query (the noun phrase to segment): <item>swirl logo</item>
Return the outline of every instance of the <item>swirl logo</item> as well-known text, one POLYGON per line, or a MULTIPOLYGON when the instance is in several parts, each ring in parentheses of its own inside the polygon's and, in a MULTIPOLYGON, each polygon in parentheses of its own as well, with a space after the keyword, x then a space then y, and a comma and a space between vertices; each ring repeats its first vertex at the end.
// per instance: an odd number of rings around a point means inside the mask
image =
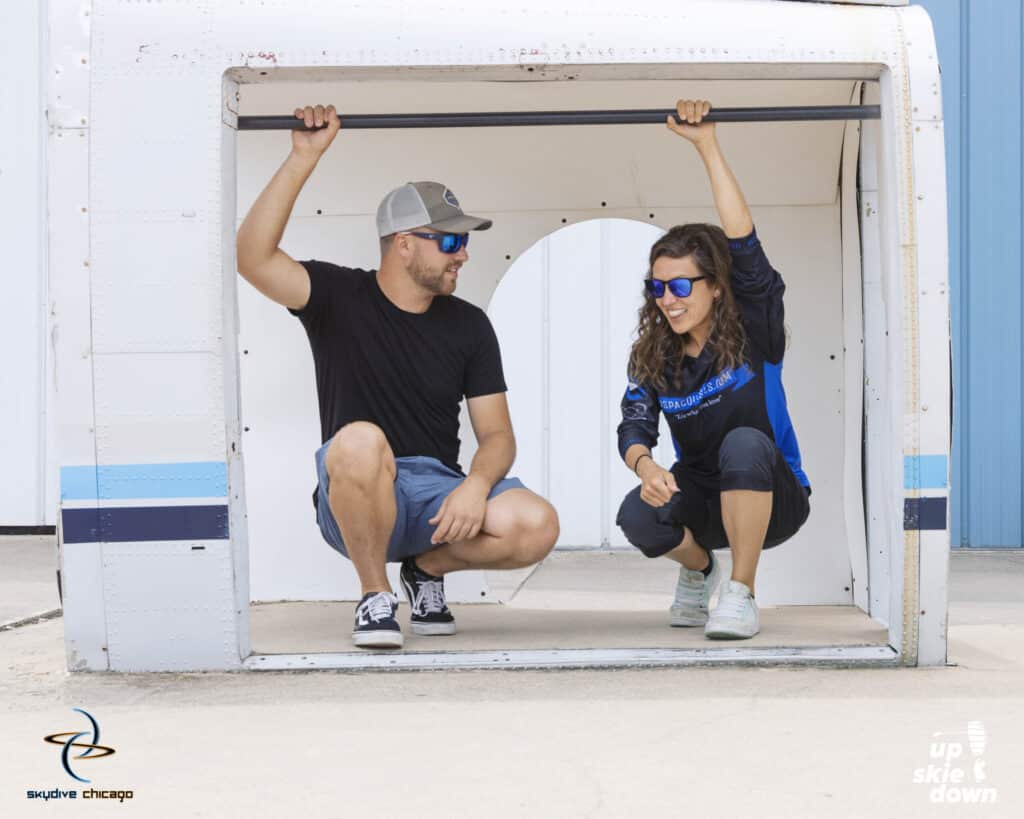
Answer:
POLYGON ((92 738, 90 742, 78 742, 81 738, 86 736, 90 731, 76 732, 72 731, 52 734, 43 738, 45 742, 57 745, 63 746, 61 757, 63 768, 74 779, 84 783, 92 782, 75 773, 71 766, 71 748, 85 748, 84 752, 77 755, 73 759, 97 759, 114 754, 116 749, 107 746, 99 745, 100 731, 97 721, 89 713, 82 709, 77 708, 73 710, 83 715, 88 719, 91 726, 92 738))

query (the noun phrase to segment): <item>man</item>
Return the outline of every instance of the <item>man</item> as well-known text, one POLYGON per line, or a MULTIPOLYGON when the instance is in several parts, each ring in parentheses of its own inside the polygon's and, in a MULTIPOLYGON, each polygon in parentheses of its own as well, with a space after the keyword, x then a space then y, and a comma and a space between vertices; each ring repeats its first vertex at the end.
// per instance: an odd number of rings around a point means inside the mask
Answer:
POLYGON ((453 194, 437 182, 410 183, 387 194, 376 213, 382 260, 378 271, 355 270, 317 261, 296 262, 278 247, 297 195, 341 127, 333 106, 296 109, 294 116, 321 130, 292 132, 292 152, 251 208, 237 235, 237 269, 253 286, 300 318, 307 332, 315 363, 323 445, 317 452, 318 486, 314 496, 319 528, 328 543, 352 561, 360 580, 363 596, 356 610, 353 642, 360 647, 399 648, 404 640, 396 617, 398 604, 385 573, 386 562, 401 562, 401 583, 410 603, 413 634, 453 634, 456 625, 444 598, 443 575, 462 569, 515 569, 535 564, 549 553, 558 536, 558 518, 551 505, 506 474, 516 455, 497 340, 484 311, 452 295, 467 254, 469 231, 489 229, 492 222, 465 214, 453 194), (460 402, 465 395, 479 447, 466 476, 457 463, 460 402))

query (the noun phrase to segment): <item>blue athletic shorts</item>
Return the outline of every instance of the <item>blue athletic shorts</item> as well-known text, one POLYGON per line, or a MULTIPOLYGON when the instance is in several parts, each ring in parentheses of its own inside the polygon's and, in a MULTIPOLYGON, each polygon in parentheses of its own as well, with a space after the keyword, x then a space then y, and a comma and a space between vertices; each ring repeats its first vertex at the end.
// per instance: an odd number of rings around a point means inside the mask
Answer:
MULTIPOLYGON (((436 514, 445 499, 466 477, 431 457, 413 456, 396 458, 397 476, 394 485, 397 510, 396 521, 387 547, 387 562, 399 562, 409 556, 418 555, 436 548, 430 541, 436 527, 427 522, 436 514)), ((328 498, 329 478, 324 464, 329 441, 317 450, 315 457, 318 477, 317 502, 317 522, 324 539, 341 554, 348 556, 338 525, 331 511, 328 498)), ((488 500, 509 489, 526 488, 518 478, 504 478, 491 489, 488 500)))

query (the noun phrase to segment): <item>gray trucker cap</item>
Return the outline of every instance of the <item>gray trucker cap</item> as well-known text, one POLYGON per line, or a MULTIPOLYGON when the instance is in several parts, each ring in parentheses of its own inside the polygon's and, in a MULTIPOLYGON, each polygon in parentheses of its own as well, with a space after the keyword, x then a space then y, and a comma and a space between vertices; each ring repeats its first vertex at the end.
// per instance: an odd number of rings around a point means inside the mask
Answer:
POLYGON ((425 226, 440 231, 452 233, 463 233, 473 230, 486 230, 492 226, 492 221, 469 215, 463 212, 454 194, 442 184, 428 181, 408 183, 388 193, 378 207, 376 221, 379 236, 383 237, 395 233, 425 226))

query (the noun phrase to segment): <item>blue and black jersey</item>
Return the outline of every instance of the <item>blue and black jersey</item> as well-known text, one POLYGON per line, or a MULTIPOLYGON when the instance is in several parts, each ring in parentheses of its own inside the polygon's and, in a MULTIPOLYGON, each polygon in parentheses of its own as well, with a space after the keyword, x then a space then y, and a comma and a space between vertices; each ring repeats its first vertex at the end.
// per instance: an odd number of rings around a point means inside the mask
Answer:
POLYGON ((717 370, 711 345, 706 345, 697 358, 684 357, 680 372, 666 373, 668 384, 682 383, 681 388, 661 395, 649 385, 630 382, 621 401, 622 420, 618 427, 619 452, 622 457, 631 445, 642 444, 653 449, 658 439, 659 412, 666 415, 678 460, 672 471, 681 470, 697 484, 718 489, 718 451, 727 432, 738 427, 755 427, 773 439, 799 482, 809 489, 809 481, 801 467, 800 451, 787 408, 781 377, 785 343, 783 295, 786 288, 781 276, 770 264, 754 231, 747 237, 729 240, 732 263, 732 289, 747 338, 742 367, 717 370))

